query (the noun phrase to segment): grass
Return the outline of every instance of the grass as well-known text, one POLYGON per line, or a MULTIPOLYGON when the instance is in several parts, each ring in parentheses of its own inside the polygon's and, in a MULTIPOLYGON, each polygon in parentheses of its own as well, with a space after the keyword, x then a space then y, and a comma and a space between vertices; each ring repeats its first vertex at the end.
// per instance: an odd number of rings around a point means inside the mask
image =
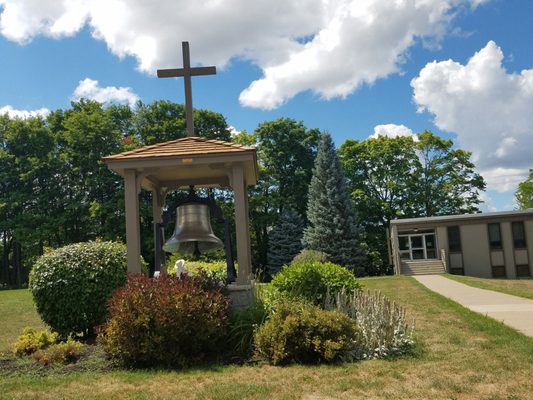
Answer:
MULTIPOLYGON (((416 318, 418 344, 412 356, 389 360, 378 360, 329 366, 304 366, 274 367, 267 365, 222 366, 218 365, 181 371, 129 370, 75 372, 66 374, 62 372, 0 374, 0 399, 60 399, 64 398, 103 399, 165 399, 176 398, 199 399, 347 399, 361 398, 376 399, 460 399, 521 400, 530 399, 533 391, 533 340, 491 319, 475 313, 427 289, 410 277, 362 278, 365 287, 378 290, 407 307, 408 316, 416 318)), ((28 314, 36 313, 31 307, 24 311, 28 314)))
POLYGON ((450 279, 478 288, 496 291, 507 294, 530 299, 533 299, 533 279, 505 279, 483 278, 473 277, 467 276, 446 274, 445 276, 450 279))
POLYGON ((36 312, 34 306, 31 294, 28 289, 19 289, 15 290, 0 290, 0 353, 10 352, 14 341, 21 334, 24 327, 28 326, 36 328, 42 328, 45 326, 36 312))

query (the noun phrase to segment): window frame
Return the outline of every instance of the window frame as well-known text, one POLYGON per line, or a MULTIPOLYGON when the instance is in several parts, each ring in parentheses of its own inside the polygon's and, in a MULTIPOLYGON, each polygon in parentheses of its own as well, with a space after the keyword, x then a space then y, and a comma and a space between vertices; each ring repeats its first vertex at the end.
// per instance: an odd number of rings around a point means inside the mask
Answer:
POLYGON ((488 235, 489 247, 491 251, 494 250, 502 250, 503 248, 503 244, 501 232, 501 224, 498 222, 494 223, 488 223, 487 225, 488 235), (497 232, 498 238, 496 239, 492 237, 491 233, 495 231, 491 230, 491 226, 496 227, 497 227, 497 232))
POLYGON ((462 251, 461 235, 460 226, 458 225, 454 225, 452 226, 448 226, 447 229, 448 248, 450 253, 461 253, 462 251), (456 240, 451 240, 449 239, 453 236, 450 234, 452 230, 456 230, 457 233, 456 240))
POLYGON ((513 243, 513 247, 516 249, 526 249, 527 245, 525 227, 524 221, 513 221, 511 224, 511 228, 513 243), (517 238, 515 234, 515 227, 520 227, 521 233, 522 238, 517 238), (518 241, 518 246, 517 244, 518 241))

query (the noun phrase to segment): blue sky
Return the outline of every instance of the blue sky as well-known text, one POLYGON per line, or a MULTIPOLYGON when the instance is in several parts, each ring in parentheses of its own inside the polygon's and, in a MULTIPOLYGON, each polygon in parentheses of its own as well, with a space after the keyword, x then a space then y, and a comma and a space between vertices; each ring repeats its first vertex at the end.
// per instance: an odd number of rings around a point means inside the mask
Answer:
POLYGON ((181 67, 181 40, 190 41, 192 62, 199 65, 217 65, 218 75, 192 78, 194 106, 221 112, 234 128, 251 132, 263 121, 286 117, 303 121, 306 126, 329 130, 338 146, 348 138, 364 139, 376 133, 391 135, 416 133, 427 129, 455 141, 457 145, 471 152, 480 172, 488 182, 485 210, 512 210, 515 187, 533 165, 533 2, 526 0, 306 0, 277 0, 250 2, 243 0, 214 0, 190 3, 185 0, 161 0, 156 7, 143 0, 65 1, 0 0, 0 111, 17 115, 69 107, 71 100, 83 95, 103 101, 134 102, 139 99, 147 103, 157 99, 183 102, 183 84, 180 80, 158 79, 153 75, 157 68, 181 67))

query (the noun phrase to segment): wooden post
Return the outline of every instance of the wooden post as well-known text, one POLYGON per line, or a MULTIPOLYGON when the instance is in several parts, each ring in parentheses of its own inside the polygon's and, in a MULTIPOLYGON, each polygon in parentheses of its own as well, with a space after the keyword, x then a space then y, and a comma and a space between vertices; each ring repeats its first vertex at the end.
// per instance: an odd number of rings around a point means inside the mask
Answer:
POLYGON ((137 175, 135 170, 129 169, 125 171, 124 181, 125 183, 125 208, 126 230, 127 260, 127 273, 141 273, 140 258, 140 235, 139 212, 139 207, 137 183, 137 175))
POLYGON ((232 185, 234 192, 235 214, 236 235, 237 247, 237 258, 238 262, 237 285, 246 285, 250 283, 251 267, 251 252, 249 238, 248 198, 247 196, 246 183, 244 177, 244 167, 240 164, 236 164, 232 170, 232 185))
POLYGON ((392 256, 393 262, 395 275, 401 275, 401 259, 400 255, 399 250, 398 231, 397 226, 390 226, 391 237, 387 239, 391 241, 392 256))

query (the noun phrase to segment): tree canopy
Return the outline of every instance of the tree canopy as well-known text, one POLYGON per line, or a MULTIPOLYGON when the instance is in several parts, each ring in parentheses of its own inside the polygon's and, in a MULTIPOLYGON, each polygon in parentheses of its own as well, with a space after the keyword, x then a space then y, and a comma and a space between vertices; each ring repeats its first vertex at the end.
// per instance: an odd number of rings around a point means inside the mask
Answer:
MULTIPOLYGON (((321 135, 320 130, 308 128, 301 122, 286 118, 260 123, 253 133, 240 132, 232 134, 223 115, 209 110, 194 110, 195 131, 200 136, 254 146, 258 149, 259 175, 258 184, 248 190, 253 268, 261 276, 270 262, 279 263, 272 251, 269 258, 268 249, 276 246, 276 227, 287 223, 279 218, 290 209, 301 216, 304 225, 309 223, 306 244, 323 251, 320 245, 334 241, 333 236, 344 238, 325 251, 345 265, 355 265, 355 261, 342 256, 350 246, 366 247, 360 241, 360 226, 364 228, 370 255, 380 251, 385 261, 385 228, 393 218, 438 215, 476 211, 485 185, 470 159, 470 153, 453 147, 453 143, 428 132, 421 133, 416 141, 409 137, 380 137, 361 141, 347 140, 339 149, 342 169, 329 134, 322 138, 323 155, 317 158, 321 135), (325 232, 332 233, 330 238, 319 236, 325 232), (344 200, 344 190, 352 199, 344 200), (346 227, 338 221, 346 221, 346 227)), ((70 108, 55 110, 45 118, 37 117, 22 119, 0 115, 0 250, 2 254, 0 282, 23 283, 27 269, 46 248, 99 238, 106 240, 125 240, 123 179, 104 166, 101 157, 146 145, 186 136, 184 105, 159 100, 149 104, 140 102, 133 109, 126 105, 103 106, 95 101, 82 100, 72 103, 70 108)), ((153 239, 151 193, 142 191, 139 197, 143 256, 151 263, 153 255, 153 239)), ((233 215, 233 196, 231 190, 216 190, 214 195, 228 217, 233 215)), ((517 200, 522 207, 531 207, 531 176, 517 190, 517 200)))
POLYGON ((474 163, 470 159, 472 154, 464 150, 453 148, 453 141, 440 138, 429 131, 425 131, 418 135, 418 139, 415 143, 415 147, 420 159, 421 167, 417 184, 418 190, 418 202, 419 207, 418 216, 429 216, 471 213, 478 212, 481 201, 480 195, 486 186, 483 178, 476 172, 474 163))
POLYGON ((445 140, 427 130, 415 137, 405 136, 394 137, 380 136, 361 141, 348 140, 340 147, 339 152, 348 180, 351 193, 367 235, 367 241, 371 251, 380 251, 383 263, 387 263, 386 230, 393 218, 425 217, 476 212, 481 201, 480 195, 485 188, 485 181, 475 170, 475 166, 471 160, 471 153, 460 149, 454 149, 452 140, 445 140))
POLYGON ((307 202, 307 194, 318 143, 320 132, 316 129, 306 129, 302 122, 286 118, 281 118, 274 121, 264 122, 257 127, 255 134, 257 138, 259 158, 265 173, 270 178, 271 194, 273 198, 273 203, 279 214, 286 208, 292 209, 305 216, 305 209, 307 202))
POLYGON ((533 170, 530 170, 528 178, 524 181, 519 184, 516 192, 515 197, 517 204, 520 209, 524 209, 533 208, 533 170))
MULTIPOLYGON (((147 105, 140 103, 136 109, 121 105, 104 106, 94 101, 82 100, 73 102, 70 109, 53 111, 47 118, 35 117, 26 119, 10 118, 7 114, 0 116, 0 228, 2 256, 1 281, 21 284, 28 271, 22 266, 31 267, 33 260, 47 248, 98 238, 109 240, 125 240, 123 178, 111 172, 103 162, 101 157, 153 143, 185 136, 183 105, 160 101, 147 105)), ((206 110, 195 110, 196 133, 205 137, 230 140, 230 130, 222 114, 206 110)), ((149 261, 152 257, 151 194, 143 191, 140 196, 141 230, 143 237, 143 254, 149 261)))

